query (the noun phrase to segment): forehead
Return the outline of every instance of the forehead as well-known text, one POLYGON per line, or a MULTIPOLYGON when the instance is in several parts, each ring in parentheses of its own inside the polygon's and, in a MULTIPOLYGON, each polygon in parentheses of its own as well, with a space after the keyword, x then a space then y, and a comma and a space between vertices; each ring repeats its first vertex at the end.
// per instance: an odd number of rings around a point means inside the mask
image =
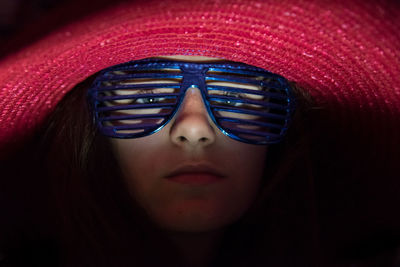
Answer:
POLYGON ((200 56, 195 56, 177 55, 174 55, 170 56, 160 56, 155 58, 168 59, 184 61, 200 62, 215 61, 221 61, 225 59, 219 58, 210 57, 200 56))

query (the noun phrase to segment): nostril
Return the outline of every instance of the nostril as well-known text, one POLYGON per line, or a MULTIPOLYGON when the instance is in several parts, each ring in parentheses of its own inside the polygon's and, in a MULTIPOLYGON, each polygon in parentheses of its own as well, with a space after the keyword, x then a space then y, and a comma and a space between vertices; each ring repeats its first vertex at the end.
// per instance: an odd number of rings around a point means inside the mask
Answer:
POLYGON ((205 137, 203 137, 198 140, 202 143, 208 142, 207 141, 209 140, 205 137))
MULTIPOLYGON (((184 136, 179 136, 177 139, 180 143, 184 143, 188 141, 190 141, 184 136)), ((209 138, 205 137, 203 137, 197 140, 199 141, 197 142, 202 143, 207 143, 209 140, 209 138)))

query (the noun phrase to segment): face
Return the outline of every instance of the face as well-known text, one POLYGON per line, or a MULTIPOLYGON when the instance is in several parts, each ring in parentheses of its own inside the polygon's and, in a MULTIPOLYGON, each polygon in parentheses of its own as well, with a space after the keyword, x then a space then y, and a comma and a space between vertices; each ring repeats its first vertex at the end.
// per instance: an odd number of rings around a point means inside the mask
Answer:
MULTIPOLYGON (((212 121, 208 114, 198 88, 189 88, 175 117, 163 128, 158 132, 149 136, 135 139, 111 139, 115 156, 121 168, 125 181, 132 196, 139 205, 143 207, 153 222, 161 228, 169 231, 190 232, 206 232, 220 229, 238 219, 249 207, 257 195, 264 169, 264 164, 267 151, 266 146, 251 145, 234 140, 224 135, 212 121)), ((216 59, 200 57, 176 56, 167 58, 192 61, 196 62, 216 59)))

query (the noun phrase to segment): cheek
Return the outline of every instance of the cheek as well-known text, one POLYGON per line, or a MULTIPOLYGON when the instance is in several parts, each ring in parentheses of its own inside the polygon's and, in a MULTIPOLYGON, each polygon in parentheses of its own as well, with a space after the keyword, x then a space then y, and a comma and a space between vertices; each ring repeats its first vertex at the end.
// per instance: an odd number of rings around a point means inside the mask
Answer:
POLYGON ((119 140, 112 140, 113 151, 123 174, 123 178, 128 188, 132 195, 136 195, 147 192, 155 181, 155 176, 154 171, 156 166, 160 166, 159 158, 154 156, 154 152, 151 146, 152 142, 146 142, 146 138, 141 139, 119 140))
POLYGON ((256 198, 259 191, 261 182, 264 172, 264 168, 267 150, 265 147, 252 147, 253 149, 246 147, 243 149, 238 149, 237 153, 232 153, 230 158, 227 160, 229 163, 229 169, 231 170, 231 174, 234 178, 232 179, 233 187, 230 191, 233 194, 229 200, 229 201, 236 200, 233 202, 243 209, 247 209, 252 203, 255 198, 256 198))

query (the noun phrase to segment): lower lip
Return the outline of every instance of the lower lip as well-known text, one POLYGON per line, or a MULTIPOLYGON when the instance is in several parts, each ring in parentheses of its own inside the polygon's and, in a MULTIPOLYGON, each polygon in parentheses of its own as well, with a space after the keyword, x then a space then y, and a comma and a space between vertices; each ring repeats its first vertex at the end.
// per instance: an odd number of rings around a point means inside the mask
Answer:
POLYGON ((190 185, 206 185, 216 183, 222 180, 222 177, 216 175, 204 173, 184 173, 186 174, 175 175, 177 176, 168 177, 168 180, 178 183, 190 185))

